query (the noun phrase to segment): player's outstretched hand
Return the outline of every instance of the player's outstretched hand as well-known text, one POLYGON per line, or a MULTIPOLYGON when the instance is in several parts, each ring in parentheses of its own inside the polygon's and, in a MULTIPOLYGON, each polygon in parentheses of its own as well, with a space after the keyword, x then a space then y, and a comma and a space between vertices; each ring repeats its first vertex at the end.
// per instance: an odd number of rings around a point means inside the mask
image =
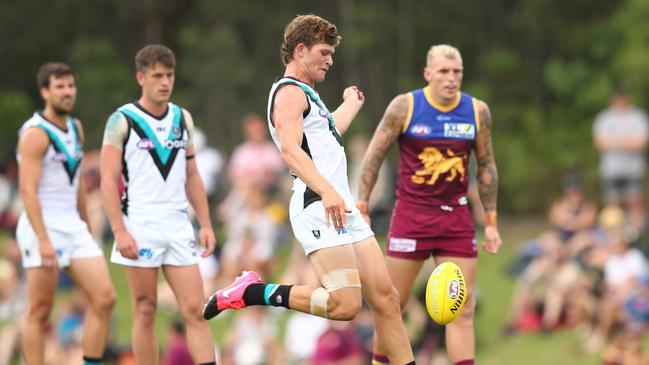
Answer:
POLYGON ((485 251, 492 254, 496 254, 498 251, 502 243, 500 235, 498 229, 495 225, 487 225, 485 228, 485 241, 482 245, 485 251))
POLYGON ((201 256, 203 257, 207 257, 212 254, 214 250, 216 245, 216 241, 214 233, 211 227, 202 227, 199 232, 199 236, 200 244, 203 249, 201 256))

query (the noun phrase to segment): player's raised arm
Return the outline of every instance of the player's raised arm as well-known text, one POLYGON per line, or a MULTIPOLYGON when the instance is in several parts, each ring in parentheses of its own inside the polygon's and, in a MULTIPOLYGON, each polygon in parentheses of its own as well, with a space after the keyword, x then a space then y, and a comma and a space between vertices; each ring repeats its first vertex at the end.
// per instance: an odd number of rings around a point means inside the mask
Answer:
POLYGON ((343 102, 332 114, 336 127, 341 134, 344 134, 364 104, 365 97, 362 91, 356 86, 350 86, 345 89, 343 93, 343 102))
POLYGON ((401 94, 394 98, 388 106, 383 116, 376 129, 364 158, 361 173, 361 177, 358 189, 358 195, 357 206, 366 219, 368 219, 368 204, 371 193, 376 183, 378 174, 381 166, 389 150, 396 141, 401 133, 406 122, 409 102, 407 94, 401 94))

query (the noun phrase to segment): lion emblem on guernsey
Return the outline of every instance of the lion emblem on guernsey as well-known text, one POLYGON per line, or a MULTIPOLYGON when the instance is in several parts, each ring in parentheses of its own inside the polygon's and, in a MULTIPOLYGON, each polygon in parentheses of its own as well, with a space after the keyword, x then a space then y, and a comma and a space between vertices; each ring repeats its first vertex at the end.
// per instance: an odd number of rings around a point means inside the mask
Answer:
POLYGON ((460 179, 464 179, 465 171, 463 159, 467 157, 465 153, 456 154, 450 149, 445 150, 448 157, 444 156, 440 150, 434 147, 426 147, 418 156, 423 165, 423 169, 416 171, 415 175, 411 176, 412 182, 416 184, 434 185, 442 173, 449 173, 445 180, 448 182, 455 180, 459 173, 460 179), (431 178, 426 179, 427 175, 431 178))

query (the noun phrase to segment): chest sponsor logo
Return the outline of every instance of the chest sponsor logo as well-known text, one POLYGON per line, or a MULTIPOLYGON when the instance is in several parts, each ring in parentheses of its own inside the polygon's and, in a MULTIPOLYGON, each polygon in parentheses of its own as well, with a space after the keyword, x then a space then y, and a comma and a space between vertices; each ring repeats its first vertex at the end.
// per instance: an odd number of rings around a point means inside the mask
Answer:
POLYGON ((438 115, 436 118, 437 121, 443 122, 447 122, 451 121, 451 117, 446 115, 438 115))
POLYGON ((432 128, 426 125, 422 124, 417 124, 413 126, 411 130, 414 135, 421 136, 427 136, 431 134, 432 132, 432 128))
POLYGON ((475 125, 468 123, 444 123, 444 136, 449 138, 470 139, 475 139, 475 125))
POLYGON ((389 243, 389 250, 396 252, 414 252, 416 248, 416 240, 414 239, 401 238, 391 237, 389 243))
POLYGON ((168 139, 164 141, 164 147, 168 149, 186 149, 187 145, 187 141, 185 140, 172 140, 168 139))

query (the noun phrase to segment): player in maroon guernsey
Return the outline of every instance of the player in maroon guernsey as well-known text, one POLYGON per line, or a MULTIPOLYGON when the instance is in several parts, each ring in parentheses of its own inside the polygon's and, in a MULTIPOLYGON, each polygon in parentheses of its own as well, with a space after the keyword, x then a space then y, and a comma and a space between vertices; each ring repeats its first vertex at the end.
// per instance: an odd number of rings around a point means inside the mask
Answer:
MULTIPOLYGON (((501 244, 496 218, 498 176, 492 149, 491 134, 492 122, 488 104, 460 91, 463 74, 462 57, 457 49, 447 45, 436 45, 429 50, 423 74, 428 85, 422 89, 399 95, 392 100, 377 128, 365 156, 359 188, 357 205, 368 221, 367 208, 370 194, 376 182, 378 171, 388 151, 395 142, 399 143, 400 159, 395 206, 388 236, 386 264, 395 286, 400 294, 402 308, 406 305, 415 280, 425 260, 432 256, 437 264, 451 260, 461 268, 467 281, 469 293, 467 304, 458 318, 446 327, 447 352, 454 365, 473 365, 475 361, 475 345, 473 323, 474 303, 472 291, 476 276, 477 254, 474 227, 466 196, 470 177, 468 165, 471 152, 475 152, 478 163, 477 175, 480 198, 486 215, 484 249, 489 253, 496 254, 501 244)), ((384 349, 375 342, 373 364, 388 364, 384 349)))

